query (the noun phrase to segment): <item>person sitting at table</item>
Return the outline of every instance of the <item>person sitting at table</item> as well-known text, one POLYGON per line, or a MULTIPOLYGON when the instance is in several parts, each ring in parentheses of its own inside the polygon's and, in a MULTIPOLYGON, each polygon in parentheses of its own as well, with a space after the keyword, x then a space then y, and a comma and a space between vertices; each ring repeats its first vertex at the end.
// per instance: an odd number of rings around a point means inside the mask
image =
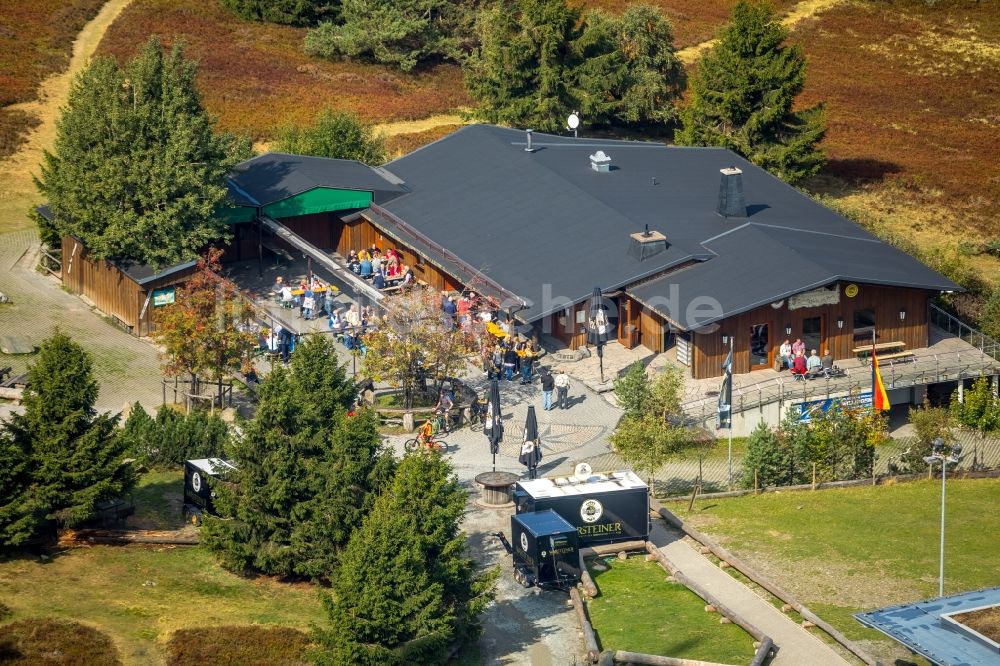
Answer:
POLYGON ((807 362, 803 352, 799 352, 793 360, 792 369, 792 374, 804 378, 807 372, 807 362))
POLYGON ((403 266, 401 285, 404 289, 410 287, 414 284, 414 276, 409 266, 403 266))
POLYGON ((345 323, 348 328, 354 329, 360 327, 361 323, 361 314, 358 308, 357 304, 352 304, 345 316, 345 323))
POLYGON ((779 355, 784 367, 791 368, 793 359, 793 354, 790 340, 786 338, 779 348, 779 355))
POLYGON ((357 274, 360 270, 360 261, 358 257, 358 253, 354 250, 351 250, 348 255, 346 260, 348 268, 353 272, 357 274))
POLYGON ((381 253, 376 250, 373 254, 372 259, 372 264, 373 274, 378 272, 382 269, 384 262, 381 253))
POLYGON ((380 291, 386 288, 385 274, 383 269, 381 266, 374 272, 373 281, 373 286, 380 291))
POLYGON ((828 348, 824 350, 824 355, 821 360, 824 371, 832 371, 834 367, 834 359, 832 354, 828 348))
POLYGON ((359 272, 360 276, 364 279, 369 279, 373 274, 373 267, 371 259, 367 256, 361 259, 359 272))
POLYGON ((286 284, 281 288, 280 293, 281 303, 283 307, 292 308, 294 303, 295 298, 289 285, 286 284))
POLYGON ((276 298, 280 299, 280 295, 281 291, 284 286, 284 281, 282 276, 277 276, 274 284, 272 287, 271 291, 275 294, 276 298))
POLYGON ((386 267, 386 272, 388 277, 394 277, 400 274, 400 264, 398 256, 394 250, 390 249, 387 254, 386 267))
POLYGON ((357 254, 357 258, 359 262, 365 260, 371 261, 371 254, 365 249, 361 249, 357 254))
POLYGON ((795 342, 792 344, 791 348, 793 356, 793 359, 800 354, 805 356, 806 351, 806 347, 804 342, 800 338, 796 338, 795 342))
POLYGON ((344 321, 338 310, 335 310, 329 315, 328 322, 329 329, 334 332, 335 336, 339 338, 341 332, 344 326, 344 321))
POLYGON ((819 374, 822 370, 823 365, 816 349, 811 350, 811 354, 807 360, 807 373, 811 375, 819 374))

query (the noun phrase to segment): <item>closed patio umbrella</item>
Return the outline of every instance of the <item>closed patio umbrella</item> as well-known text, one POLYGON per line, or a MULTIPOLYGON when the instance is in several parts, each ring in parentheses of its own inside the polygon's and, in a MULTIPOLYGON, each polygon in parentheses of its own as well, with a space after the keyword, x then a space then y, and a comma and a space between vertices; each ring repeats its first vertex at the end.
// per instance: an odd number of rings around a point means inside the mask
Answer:
POLYGON ((530 479, 536 478, 536 468, 542 456, 539 438, 537 421, 534 406, 529 406, 526 419, 524 433, 524 439, 519 457, 519 461, 527 467, 530 479))
POLYGON ((493 471, 495 471, 495 461, 503 436, 503 426, 501 417, 499 383, 498 379, 493 379, 490 383, 490 387, 487 405, 487 410, 486 419, 484 425, 484 432, 490 444, 490 448, 493 459, 493 471))
POLYGON ((608 320, 606 311, 603 302, 603 297, 601 289, 595 286, 590 307, 590 319, 588 329, 588 343, 596 346, 600 367, 601 382, 604 383, 603 364, 603 348, 608 341, 608 320))

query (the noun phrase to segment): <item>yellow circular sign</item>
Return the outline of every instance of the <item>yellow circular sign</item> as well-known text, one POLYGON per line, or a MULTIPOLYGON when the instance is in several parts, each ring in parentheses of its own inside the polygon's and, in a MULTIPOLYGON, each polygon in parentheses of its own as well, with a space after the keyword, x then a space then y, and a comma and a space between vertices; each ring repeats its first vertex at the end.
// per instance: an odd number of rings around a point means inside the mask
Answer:
POLYGON ((859 292, 859 288, 856 284, 848 284, 845 288, 845 295, 851 298, 855 297, 859 292))

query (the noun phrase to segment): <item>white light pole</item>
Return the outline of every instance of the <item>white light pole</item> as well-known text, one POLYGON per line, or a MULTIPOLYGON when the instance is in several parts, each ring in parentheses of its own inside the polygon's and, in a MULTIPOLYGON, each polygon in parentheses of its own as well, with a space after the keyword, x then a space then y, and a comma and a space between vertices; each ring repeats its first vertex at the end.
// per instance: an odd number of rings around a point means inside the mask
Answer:
POLYGON ((941 463, 941 476, 942 480, 941 495, 941 517, 939 563, 939 597, 944 597, 944 572, 945 550, 945 488, 947 463, 958 463, 961 458, 962 446, 958 442, 950 447, 950 451, 946 454, 944 441, 940 438, 936 438, 932 443, 932 455, 923 458, 924 462, 930 465, 941 463))

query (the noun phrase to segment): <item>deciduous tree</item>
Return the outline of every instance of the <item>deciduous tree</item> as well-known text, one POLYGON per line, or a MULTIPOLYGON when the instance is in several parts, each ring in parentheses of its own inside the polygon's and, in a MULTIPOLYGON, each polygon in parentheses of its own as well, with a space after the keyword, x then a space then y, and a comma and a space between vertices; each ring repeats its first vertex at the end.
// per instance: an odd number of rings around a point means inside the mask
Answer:
POLYGON ((826 160, 818 146, 825 134, 825 117, 822 105, 793 111, 795 99, 804 88, 806 63, 800 47, 786 44, 789 32, 776 20, 773 10, 766 4, 741 0, 733 8, 731 23, 722 30, 718 44, 700 60, 697 73, 691 80, 692 100, 681 116, 683 125, 674 138, 680 145, 719 146, 731 149, 783 179, 792 182, 817 172, 826 160))
POLYGON ((116 432, 117 417, 94 411, 98 388, 92 372, 92 362, 86 351, 64 334, 57 332, 41 345, 37 360, 30 366, 28 387, 24 394, 24 414, 14 414, 6 424, 0 442, 14 457, 5 483, 28 488, 24 501, 13 505, 11 514, 4 519, 7 543, 19 543, 37 532, 44 522, 71 525, 78 524, 92 517, 100 501, 122 495, 135 484, 134 468, 124 462, 125 449, 116 432))
POLYGON ((231 166, 249 155, 249 143, 227 135, 216 135, 195 86, 195 63, 186 59, 179 43, 166 55, 155 37, 147 42, 140 54, 123 69, 112 58, 98 58, 74 79, 66 107, 58 121, 54 151, 46 153, 37 186, 54 213, 54 222, 39 229, 47 242, 72 233, 83 241, 92 257, 146 263, 160 267, 191 259, 208 244, 226 236, 225 226, 215 213, 228 202, 224 176, 231 166))
POLYGON ((326 108, 317 115, 312 125, 304 127, 288 125, 280 129, 277 148, 280 152, 329 158, 356 160, 366 164, 375 166, 383 164, 386 160, 385 139, 383 135, 375 133, 372 126, 364 123, 354 114, 343 111, 332 111, 326 108))

